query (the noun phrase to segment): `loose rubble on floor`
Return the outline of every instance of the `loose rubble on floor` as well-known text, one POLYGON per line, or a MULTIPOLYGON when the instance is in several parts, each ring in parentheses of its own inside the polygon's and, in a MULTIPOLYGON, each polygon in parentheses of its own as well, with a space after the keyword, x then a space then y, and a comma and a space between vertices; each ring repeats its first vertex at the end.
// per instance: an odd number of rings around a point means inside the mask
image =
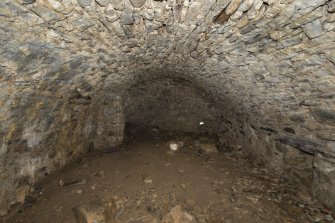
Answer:
POLYGON ((22 222, 33 223, 52 222, 73 223, 193 223, 200 222, 247 223, 251 222, 296 223, 314 222, 323 223, 335 222, 331 211, 319 205, 306 190, 295 183, 283 178, 279 178, 266 169, 251 163, 242 149, 223 149, 212 139, 208 137, 197 139, 190 137, 183 137, 166 140, 162 138, 156 137, 150 140, 144 139, 140 140, 135 139, 120 148, 119 152, 94 154, 84 157, 75 164, 67 167, 58 173, 49 176, 42 182, 34 188, 34 192, 21 195, 22 205, 13 208, 9 218, 1 220, 5 223, 22 222), (171 149, 171 144, 174 140, 178 146, 177 150, 171 149))

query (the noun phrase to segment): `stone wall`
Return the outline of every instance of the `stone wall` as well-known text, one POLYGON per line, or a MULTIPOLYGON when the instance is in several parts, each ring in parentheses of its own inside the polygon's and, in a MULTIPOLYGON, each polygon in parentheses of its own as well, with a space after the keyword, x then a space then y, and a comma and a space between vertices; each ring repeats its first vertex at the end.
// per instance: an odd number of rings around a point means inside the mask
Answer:
POLYGON ((126 92, 123 98, 125 106, 125 112, 126 122, 132 125, 138 126, 149 129, 155 127, 164 130, 178 132, 188 132, 199 133, 201 132, 216 133, 220 132, 220 116, 212 100, 206 97, 206 93, 195 87, 192 83, 180 78, 176 79, 169 77, 158 77, 141 81, 137 81, 136 85, 131 85, 126 92))
POLYGON ((44 176, 75 160, 82 155, 90 151, 109 148, 116 146, 122 141, 124 124, 122 106, 118 97, 105 96, 96 98, 90 91, 92 86, 84 83, 66 92, 56 92, 41 91, 37 93, 27 91, 31 85, 26 84, 24 89, 16 86, 10 90, 11 94, 3 109, 7 113, 2 117, 1 128, 0 179, 0 213, 5 214, 10 206, 18 202, 23 202, 22 197, 34 188, 35 183, 44 176), (108 138, 105 131, 108 130, 108 138))
POLYGON ((0 0, 0 182, 0 204, 2 215, 16 198, 16 192, 28 184, 32 184, 40 175, 58 168, 88 150, 96 144, 105 147, 108 143, 115 144, 122 139, 122 108, 117 98, 140 75, 150 70, 148 77, 153 73, 170 73, 191 81, 215 100, 222 113, 222 129, 221 142, 246 149, 262 163, 285 175, 299 180, 312 189, 317 197, 326 205, 334 208, 335 140, 335 72, 335 4, 334 0, 191 0, 95 0, 0 0), (116 118, 97 134, 96 126, 101 125, 104 116, 116 118), (112 137, 104 137, 105 133, 116 134, 112 137), (115 102, 109 102, 109 98, 115 98, 115 102), (116 106, 110 109, 105 107, 116 106))

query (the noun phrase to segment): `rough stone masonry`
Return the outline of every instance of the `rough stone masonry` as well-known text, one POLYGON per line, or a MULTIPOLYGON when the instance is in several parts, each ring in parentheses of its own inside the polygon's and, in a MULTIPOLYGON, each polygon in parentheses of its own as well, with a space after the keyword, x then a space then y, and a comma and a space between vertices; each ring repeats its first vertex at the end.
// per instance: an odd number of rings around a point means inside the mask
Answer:
POLYGON ((154 77, 163 79, 182 79, 213 99, 219 113, 217 130, 224 145, 246 149, 257 161, 282 175, 301 182, 302 187, 310 188, 314 195, 328 207, 335 209, 335 0, 94 0, 0 0, 0 215, 6 214, 11 205, 20 201, 21 194, 28 193, 39 179, 89 151, 118 145, 122 140, 126 116, 124 110, 130 103, 123 100, 132 94, 128 91, 138 80, 145 81, 154 77))

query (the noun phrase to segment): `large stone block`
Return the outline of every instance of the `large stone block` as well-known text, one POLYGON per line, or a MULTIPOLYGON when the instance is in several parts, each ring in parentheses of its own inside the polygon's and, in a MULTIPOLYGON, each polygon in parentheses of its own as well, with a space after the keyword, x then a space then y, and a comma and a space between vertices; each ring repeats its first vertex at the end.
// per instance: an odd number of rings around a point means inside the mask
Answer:
POLYGON ((92 2, 92 0, 77 0, 78 4, 82 7, 86 7, 90 5, 92 2))
POLYGON ((131 3, 134 7, 139 8, 143 6, 145 4, 146 0, 130 0, 131 3))
POLYGON ((335 125, 335 110, 327 108, 317 107, 310 109, 311 113, 315 119, 316 120, 321 123, 323 124, 330 125, 335 125))
POLYGON ((115 218, 117 210, 117 207, 115 202, 112 198, 111 200, 107 202, 103 202, 102 200, 98 200, 87 203, 74 208, 73 207, 73 211, 76 223, 114 223, 115 218))

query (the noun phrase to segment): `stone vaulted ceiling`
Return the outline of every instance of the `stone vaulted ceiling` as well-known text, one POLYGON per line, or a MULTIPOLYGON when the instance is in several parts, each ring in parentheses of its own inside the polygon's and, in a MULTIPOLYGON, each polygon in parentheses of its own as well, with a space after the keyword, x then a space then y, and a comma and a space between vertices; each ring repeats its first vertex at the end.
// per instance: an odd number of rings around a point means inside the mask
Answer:
MULTIPOLYGON (((91 113, 108 99, 112 105, 118 104, 123 92, 138 79, 171 75, 189 80, 212 96, 222 107, 224 113, 230 114, 253 139, 255 134, 262 143, 279 142, 318 157, 323 167, 327 165, 327 173, 335 170, 331 164, 335 156, 335 0, 323 0, 140 0, 0 0, 0 167, 1 179, 8 183, 0 185, 0 202, 7 199, 9 185, 18 185, 17 176, 28 176, 29 181, 34 181, 36 170, 53 160, 50 169, 64 164, 65 147, 84 147, 82 138, 90 138, 91 113), (21 153, 22 145, 25 151, 37 147, 36 153, 21 153), (46 153, 45 148, 52 145, 57 148, 46 153), (13 164, 28 167, 12 169, 13 164)), ((328 180, 332 184, 335 179, 328 180)))

